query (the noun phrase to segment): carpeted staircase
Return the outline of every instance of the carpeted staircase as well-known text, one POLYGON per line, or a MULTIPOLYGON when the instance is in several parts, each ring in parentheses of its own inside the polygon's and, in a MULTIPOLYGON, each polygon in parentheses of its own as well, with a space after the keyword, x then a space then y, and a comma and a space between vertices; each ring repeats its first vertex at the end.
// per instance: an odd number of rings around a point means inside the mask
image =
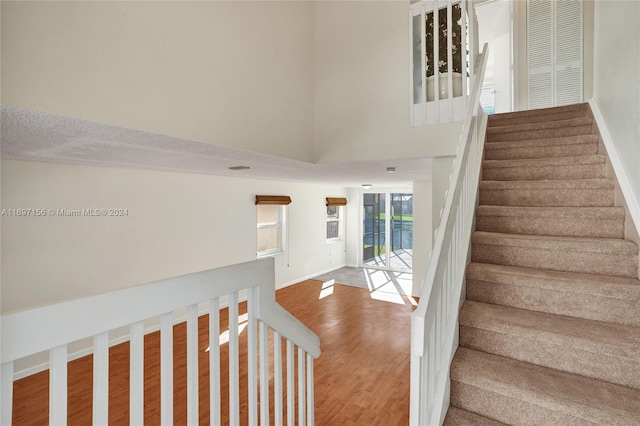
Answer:
POLYGON ((479 193, 480 204, 476 211, 476 231, 472 237, 471 263, 467 271, 467 299, 460 312, 460 344, 451 366, 451 405, 445 421, 445 425, 496 425, 502 423, 524 425, 640 425, 640 283, 638 279, 638 245, 624 239, 625 209, 614 205, 614 182, 606 177, 606 163, 588 104, 490 116, 479 193))

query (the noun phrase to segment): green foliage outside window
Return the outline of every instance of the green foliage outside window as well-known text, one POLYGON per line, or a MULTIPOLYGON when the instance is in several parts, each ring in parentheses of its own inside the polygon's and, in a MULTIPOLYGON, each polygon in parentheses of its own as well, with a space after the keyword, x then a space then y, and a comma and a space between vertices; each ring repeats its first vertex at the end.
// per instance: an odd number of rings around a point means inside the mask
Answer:
MULTIPOLYGON (((463 50, 462 41, 462 27, 461 23, 462 13, 461 5, 459 3, 452 6, 452 25, 453 29, 451 34, 452 40, 452 72, 457 73, 463 73, 463 69, 462 54, 463 50)), ((448 63, 447 40, 448 32, 447 23, 447 7, 439 10, 438 16, 439 36, 439 58, 438 65, 439 73, 444 73, 448 72, 448 63)), ((434 52, 434 12, 426 13, 426 67, 427 77, 433 76, 435 67, 434 60, 435 53, 434 52)))

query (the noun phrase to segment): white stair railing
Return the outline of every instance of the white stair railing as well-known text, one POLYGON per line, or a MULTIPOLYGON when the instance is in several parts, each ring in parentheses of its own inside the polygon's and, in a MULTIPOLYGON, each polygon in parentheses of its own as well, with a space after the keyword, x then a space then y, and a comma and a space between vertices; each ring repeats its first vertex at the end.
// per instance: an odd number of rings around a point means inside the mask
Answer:
POLYGON ((128 327, 130 351, 130 425, 144 424, 144 343, 145 325, 153 322, 152 331, 160 329, 160 388, 161 424, 173 424, 173 328, 177 318, 186 316, 187 351, 187 425, 199 424, 198 316, 204 312, 209 314, 210 420, 212 425, 221 425, 220 363, 220 309, 228 305, 229 383, 229 422, 233 425, 240 424, 240 364, 238 307, 240 298, 247 297, 248 397, 248 420, 251 425, 269 425, 270 411, 274 412, 275 425, 282 425, 285 412, 289 424, 293 424, 296 411, 299 425, 314 425, 313 360, 320 355, 319 338, 276 302, 273 258, 254 261, 177 277, 113 292, 64 302, 1 316, 1 380, 0 425, 12 424, 14 362, 45 351, 49 353, 49 425, 67 424, 67 368, 69 344, 88 338, 93 338, 93 425, 109 424, 109 356, 110 334, 123 327, 128 327), (268 329, 273 329, 273 361, 270 368, 268 329), (273 376, 274 402, 272 410, 269 394, 269 375, 273 376), (286 340, 286 364, 283 370, 282 339, 286 340), (296 349, 298 356, 297 367, 293 362, 296 349), (282 376, 286 370, 287 382, 282 384, 282 376), (286 411, 283 396, 285 389, 287 394, 286 411), (293 399, 298 392, 297 406, 293 399))
POLYGON ((441 425, 449 404, 449 380, 450 363, 455 352, 461 294, 470 241, 486 127, 486 116, 478 103, 488 56, 488 48, 485 43, 474 80, 472 92, 463 127, 444 207, 441 216, 422 289, 420 301, 412 316, 411 331, 410 425, 441 425))

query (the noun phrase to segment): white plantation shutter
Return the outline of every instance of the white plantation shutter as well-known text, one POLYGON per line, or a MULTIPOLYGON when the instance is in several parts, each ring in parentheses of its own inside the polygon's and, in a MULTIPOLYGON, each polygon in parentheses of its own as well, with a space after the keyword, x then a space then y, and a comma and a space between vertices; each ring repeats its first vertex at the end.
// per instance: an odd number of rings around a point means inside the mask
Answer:
POLYGON ((528 82, 529 104, 530 109, 547 107, 553 105, 553 63, 552 59, 553 45, 552 31, 553 9, 551 0, 530 0, 528 4, 528 25, 528 82))
POLYGON ((583 96, 583 63, 582 40, 583 32, 581 0, 529 0, 527 12, 528 80, 529 108, 541 108, 582 102, 583 96))
POLYGON ((556 2, 555 43, 555 76, 556 98, 555 105, 564 105, 582 102, 583 86, 583 68, 582 37, 583 33, 582 22, 582 0, 561 0, 556 2))

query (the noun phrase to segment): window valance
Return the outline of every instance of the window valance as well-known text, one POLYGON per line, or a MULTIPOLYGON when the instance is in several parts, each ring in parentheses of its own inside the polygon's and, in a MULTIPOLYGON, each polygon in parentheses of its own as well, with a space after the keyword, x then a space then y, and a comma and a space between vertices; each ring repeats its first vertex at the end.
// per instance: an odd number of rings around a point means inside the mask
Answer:
POLYGON ((326 206, 345 206, 347 203, 347 199, 345 198, 327 197, 326 200, 326 206))
POLYGON ((255 204, 258 205, 287 205, 291 203, 291 199, 290 196, 274 195, 256 195, 255 204))

